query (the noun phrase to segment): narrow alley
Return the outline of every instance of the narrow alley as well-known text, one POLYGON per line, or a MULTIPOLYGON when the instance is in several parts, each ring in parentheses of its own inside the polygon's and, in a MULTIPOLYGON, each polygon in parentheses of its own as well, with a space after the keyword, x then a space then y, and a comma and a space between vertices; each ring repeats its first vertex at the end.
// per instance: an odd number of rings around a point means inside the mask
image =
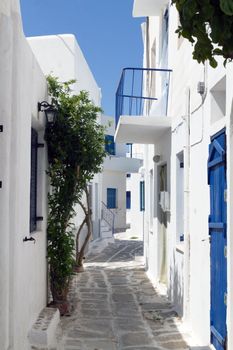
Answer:
POLYGON ((119 237, 114 243, 110 244, 99 254, 93 254, 88 257, 84 273, 76 274, 73 280, 69 296, 73 310, 70 317, 63 317, 61 322, 62 334, 59 350, 124 350, 129 349, 140 350, 144 349, 151 350, 162 350, 200 349, 196 347, 189 347, 184 339, 190 339, 180 331, 181 322, 165 297, 158 294, 147 277, 143 267, 143 245, 142 241, 126 239, 124 240, 119 237))

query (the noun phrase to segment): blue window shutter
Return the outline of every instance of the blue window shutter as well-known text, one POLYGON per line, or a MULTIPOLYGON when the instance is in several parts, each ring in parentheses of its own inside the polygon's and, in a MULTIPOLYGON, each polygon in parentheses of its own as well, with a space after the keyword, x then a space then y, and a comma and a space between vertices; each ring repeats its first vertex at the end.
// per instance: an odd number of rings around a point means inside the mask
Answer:
POLYGON ((112 208, 116 208, 116 189, 114 188, 107 188, 107 208, 111 209, 112 208))
POLYGON ((140 211, 145 211, 145 181, 140 181, 140 211))
POLYGON ((30 190, 30 232, 32 232, 36 230, 37 216, 37 160, 38 140, 38 133, 33 129, 31 129, 31 169, 30 190))
POLYGON ((115 155, 115 149, 114 136, 110 135, 105 135, 105 149, 107 153, 111 155, 115 155))
POLYGON ((131 192, 130 191, 126 191, 126 209, 131 209, 131 192))

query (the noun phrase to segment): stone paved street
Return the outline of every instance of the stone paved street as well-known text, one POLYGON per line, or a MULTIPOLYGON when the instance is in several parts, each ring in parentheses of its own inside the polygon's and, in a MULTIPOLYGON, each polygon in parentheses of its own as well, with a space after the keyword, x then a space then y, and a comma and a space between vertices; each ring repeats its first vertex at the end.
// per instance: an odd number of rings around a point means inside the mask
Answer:
MULTIPOLYGON (((70 317, 63 317, 61 322, 62 336, 59 349, 64 350, 144 350, 175 350, 190 349, 179 330, 181 323, 166 298, 158 294, 151 284, 144 271, 142 261, 142 242, 133 240, 116 240, 116 242, 108 245, 103 251, 97 255, 92 254, 86 260, 84 273, 75 274, 69 296, 73 309, 70 317)), ((185 334, 185 340, 190 339, 185 334)))

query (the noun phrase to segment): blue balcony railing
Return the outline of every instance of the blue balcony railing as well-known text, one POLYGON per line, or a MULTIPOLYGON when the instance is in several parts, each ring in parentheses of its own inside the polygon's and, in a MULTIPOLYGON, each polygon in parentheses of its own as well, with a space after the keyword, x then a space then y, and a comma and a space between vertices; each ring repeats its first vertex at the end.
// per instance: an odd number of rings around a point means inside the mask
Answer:
POLYGON ((169 69, 143 68, 124 68, 122 72, 119 84, 116 93, 116 112, 115 110, 116 126, 117 126, 119 119, 121 115, 148 115, 153 107, 158 109, 157 114, 166 116, 167 114, 170 79, 170 73, 173 72, 169 69))

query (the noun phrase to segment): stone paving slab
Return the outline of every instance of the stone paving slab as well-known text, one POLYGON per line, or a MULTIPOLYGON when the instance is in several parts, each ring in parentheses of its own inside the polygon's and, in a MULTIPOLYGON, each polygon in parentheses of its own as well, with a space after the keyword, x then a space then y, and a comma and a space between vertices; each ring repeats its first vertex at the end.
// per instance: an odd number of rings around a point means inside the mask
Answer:
POLYGON ((70 317, 63 317, 61 324, 62 331, 57 350, 184 350, 190 349, 179 330, 181 322, 173 310, 172 306, 164 296, 160 296, 147 277, 139 257, 142 256, 143 246, 141 241, 125 240, 116 240, 114 244, 109 244, 99 255, 90 254, 85 263, 85 272, 75 275, 71 285, 69 297, 73 310, 70 317))

